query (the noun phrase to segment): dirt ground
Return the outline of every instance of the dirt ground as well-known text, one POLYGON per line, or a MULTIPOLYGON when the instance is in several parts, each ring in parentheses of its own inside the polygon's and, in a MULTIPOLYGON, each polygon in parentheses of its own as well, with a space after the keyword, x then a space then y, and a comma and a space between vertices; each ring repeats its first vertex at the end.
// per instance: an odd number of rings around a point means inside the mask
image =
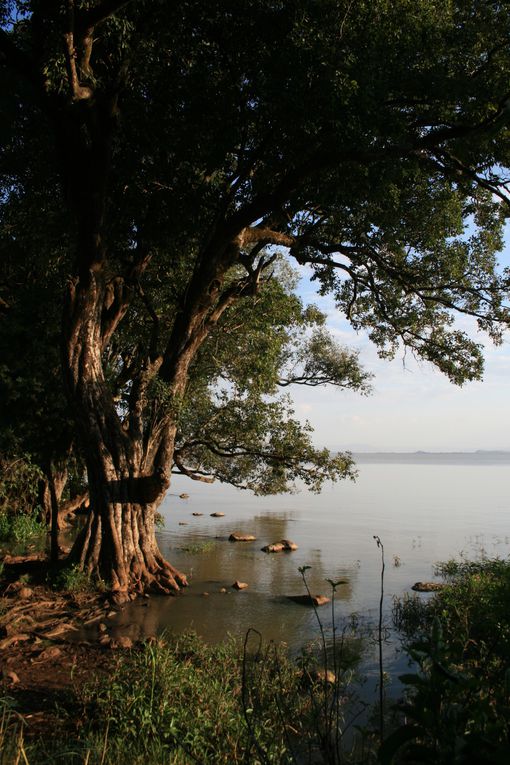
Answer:
POLYGON ((32 735, 59 724, 53 711, 57 704, 72 712, 76 688, 92 682, 94 677, 108 672, 123 651, 131 649, 133 645, 129 639, 114 641, 108 634, 108 622, 118 614, 106 596, 95 593, 69 593, 55 592, 46 584, 47 564, 39 555, 18 557, 6 556, 0 586, 0 694, 24 721, 25 735, 32 735), (96 641, 80 640, 80 631, 86 626, 91 633, 90 626, 95 626, 96 641))

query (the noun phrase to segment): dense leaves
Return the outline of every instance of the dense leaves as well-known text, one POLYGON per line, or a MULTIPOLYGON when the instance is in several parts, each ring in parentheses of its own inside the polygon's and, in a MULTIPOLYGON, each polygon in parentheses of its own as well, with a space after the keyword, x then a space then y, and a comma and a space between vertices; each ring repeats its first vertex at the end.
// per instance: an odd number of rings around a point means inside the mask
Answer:
MULTIPOLYGON (((336 346, 321 326, 322 318, 297 304, 276 261, 278 250, 299 265, 307 265, 321 293, 329 293, 355 329, 365 328, 383 356, 393 357, 404 345, 459 384, 483 374, 481 338, 468 335, 453 317, 466 314, 497 343, 509 322, 509 276, 498 269, 496 259, 510 202, 507 186, 510 150, 508 93, 510 10, 507 4, 468 0, 360 0, 264 0, 158 3, 145 0, 53 3, 0 2, 0 71, 3 113, 0 130, 1 251, 21 254, 21 262, 38 263, 49 324, 57 302, 49 285, 65 284, 61 345, 65 386, 92 487, 93 503, 119 527, 110 539, 124 539, 112 502, 139 503, 141 496, 134 479, 151 486, 149 505, 160 503, 173 465, 195 477, 217 477, 261 491, 281 490, 300 477, 316 490, 323 478, 350 474, 349 458, 336 460, 312 448, 308 427, 298 425, 284 401, 274 398, 279 384, 329 384, 366 391, 369 377, 359 369, 356 353, 336 346)), ((28 317, 24 283, 17 291, 2 285, 2 300, 17 307, 4 327, 15 336, 28 317)), ((142 551, 119 549, 106 553, 138 570, 142 551)), ((10 360, 1 371, 10 396, 25 387, 12 383, 21 377, 10 360)), ((90 561, 103 546, 93 541, 80 559, 90 561)), ((33 337, 44 351, 42 330, 33 337)))

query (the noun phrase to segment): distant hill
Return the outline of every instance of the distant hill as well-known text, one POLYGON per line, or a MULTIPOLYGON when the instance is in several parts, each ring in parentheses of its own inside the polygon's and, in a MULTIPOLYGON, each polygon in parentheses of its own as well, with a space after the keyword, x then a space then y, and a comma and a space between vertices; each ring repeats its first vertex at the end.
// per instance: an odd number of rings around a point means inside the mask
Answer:
POLYGON ((358 464, 378 463, 385 464, 451 464, 483 465, 494 464, 510 464, 510 451, 500 450, 478 450, 471 452, 428 452, 424 451, 408 452, 354 452, 353 457, 358 464))

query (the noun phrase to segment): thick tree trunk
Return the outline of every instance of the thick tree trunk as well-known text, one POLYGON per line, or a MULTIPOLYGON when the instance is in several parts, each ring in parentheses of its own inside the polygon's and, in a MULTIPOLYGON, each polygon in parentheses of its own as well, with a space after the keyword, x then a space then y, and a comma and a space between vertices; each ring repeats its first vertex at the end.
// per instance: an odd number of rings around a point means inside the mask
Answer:
POLYGON ((70 560, 92 575, 100 577, 111 587, 115 601, 120 602, 147 591, 166 593, 174 592, 187 584, 186 577, 165 561, 157 546, 154 523, 155 512, 168 488, 172 462, 175 427, 171 422, 161 423, 157 439, 144 432, 142 399, 132 402, 130 414, 125 420, 121 418, 105 379, 102 366, 103 331, 102 314, 105 292, 101 279, 90 273, 88 283, 70 288, 66 326, 67 341, 64 361, 69 392, 81 438, 81 446, 86 460, 90 497, 90 515, 70 554, 70 560))
POLYGON ((155 503, 103 502, 100 510, 94 505, 81 536, 71 554, 73 558, 83 570, 104 580, 111 589, 115 602, 122 602, 139 594, 147 592, 170 594, 187 585, 186 577, 169 564, 163 557, 156 542, 154 525, 155 503))

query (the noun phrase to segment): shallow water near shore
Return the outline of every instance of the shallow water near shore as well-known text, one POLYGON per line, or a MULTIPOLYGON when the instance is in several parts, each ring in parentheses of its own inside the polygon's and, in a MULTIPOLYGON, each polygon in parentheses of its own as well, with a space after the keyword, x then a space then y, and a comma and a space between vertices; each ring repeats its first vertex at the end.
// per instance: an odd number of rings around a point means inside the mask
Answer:
MULTIPOLYGON (((178 476, 162 508, 166 526, 158 535, 163 554, 189 577, 190 586, 176 598, 154 597, 128 605, 116 620, 112 632, 137 638, 167 630, 176 633, 192 628, 208 642, 222 641, 228 634, 243 635, 253 627, 266 639, 286 642, 293 654, 319 635, 314 610, 291 601, 288 597, 306 592, 298 568, 310 565, 305 575, 312 593, 331 594, 327 579, 339 582, 335 602, 335 619, 340 627, 354 611, 364 623, 376 622, 379 607, 381 556, 373 536, 378 535, 384 544, 386 564, 384 610, 389 619, 393 597, 409 591, 414 582, 433 578, 433 563, 461 554, 473 558, 481 555, 506 557, 510 551, 510 453, 493 459, 484 454, 457 456, 366 455, 358 457, 359 480, 327 486, 319 496, 303 491, 298 494, 274 497, 257 497, 229 486, 197 484, 178 476), (284 538, 297 542, 297 552, 264 554, 260 547, 284 538), (257 536, 255 542, 229 542, 228 537, 234 531, 257 536), (231 586, 236 579, 248 583, 248 589, 237 592, 231 586), (225 517, 210 517, 215 511, 223 512, 225 517), (178 497, 183 491, 190 495, 186 500, 178 497)), ((332 626, 331 604, 321 607, 319 613, 327 631, 332 626)), ((385 649, 390 664, 396 663, 391 638, 385 649)))

